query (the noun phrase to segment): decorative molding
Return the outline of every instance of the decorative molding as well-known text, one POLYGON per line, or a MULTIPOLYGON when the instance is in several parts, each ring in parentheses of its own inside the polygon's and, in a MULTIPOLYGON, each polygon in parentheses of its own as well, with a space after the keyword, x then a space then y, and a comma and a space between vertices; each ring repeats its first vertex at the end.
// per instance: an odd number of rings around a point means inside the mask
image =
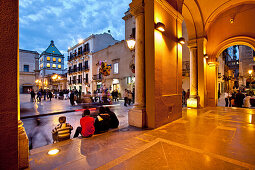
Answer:
POLYGON ((144 4, 143 0, 134 0, 129 4, 130 8, 130 12, 134 17, 135 15, 135 17, 139 15, 144 14, 144 4))

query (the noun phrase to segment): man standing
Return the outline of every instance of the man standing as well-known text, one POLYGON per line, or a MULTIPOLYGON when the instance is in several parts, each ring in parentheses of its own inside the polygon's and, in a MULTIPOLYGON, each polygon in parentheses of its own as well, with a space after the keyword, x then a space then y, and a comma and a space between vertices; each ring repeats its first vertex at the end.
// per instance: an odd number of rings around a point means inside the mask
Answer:
POLYGON ((74 93, 75 92, 71 91, 70 98, 70 102, 73 107, 74 104, 74 93))

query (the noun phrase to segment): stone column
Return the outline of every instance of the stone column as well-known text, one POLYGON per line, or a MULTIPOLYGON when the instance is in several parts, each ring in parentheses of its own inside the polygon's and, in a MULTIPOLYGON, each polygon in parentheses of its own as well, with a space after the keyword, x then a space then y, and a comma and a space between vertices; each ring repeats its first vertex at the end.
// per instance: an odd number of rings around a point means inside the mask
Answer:
POLYGON ((199 104, 198 89, 198 63, 197 44, 195 43, 191 44, 188 45, 188 46, 190 50, 190 96, 187 102, 187 107, 192 108, 197 108, 199 104))
POLYGON ((1 90, 0 99, 0 122, 1 126, 0 131, 1 137, 0 146, 1 154, 0 165, 1 169, 22 169, 28 167, 28 140, 20 119, 19 86, 19 43, 18 45, 19 39, 19 0, 2 0, 0 4, 0 28, 1 32, 0 41, 0 65, 1 63, 0 72, 0 92, 1 90))
POLYGON ((129 111, 129 117, 128 115, 129 125, 130 125, 138 127, 142 127, 144 126, 145 106, 145 50, 144 38, 145 33, 144 16, 144 11, 143 0, 133 0, 131 4, 130 5, 130 12, 134 17, 135 15, 136 23, 136 36, 135 57, 135 107, 129 111))

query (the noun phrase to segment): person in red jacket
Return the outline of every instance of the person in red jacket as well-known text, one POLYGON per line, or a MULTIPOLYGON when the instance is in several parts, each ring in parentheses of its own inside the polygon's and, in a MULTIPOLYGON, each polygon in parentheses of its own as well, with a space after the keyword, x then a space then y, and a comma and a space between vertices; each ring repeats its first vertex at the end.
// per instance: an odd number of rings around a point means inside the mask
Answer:
POLYGON ((93 135, 95 131, 94 122, 94 118, 92 117, 90 117, 90 110, 84 110, 84 114, 83 112, 82 117, 80 120, 80 123, 81 127, 77 127, 76 131, 74 135, 74 138, 78 137, 80 133, 83 137, 89 137, 93 135))

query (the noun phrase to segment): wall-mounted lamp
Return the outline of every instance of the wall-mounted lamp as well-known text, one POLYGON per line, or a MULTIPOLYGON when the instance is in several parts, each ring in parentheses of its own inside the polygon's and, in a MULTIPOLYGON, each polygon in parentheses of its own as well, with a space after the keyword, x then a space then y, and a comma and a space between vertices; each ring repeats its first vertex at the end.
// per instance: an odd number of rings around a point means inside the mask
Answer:
POLYGON ((230 21, 231 24, 235 23, 234 22, 234 18, 231 18, 230 21))
POLYGON ((178 44, 179 43, 183 45, 185 44, 185 39, 182 37, 181 36, 178 40, 178 44))
POLYGON ((207 54, 204 54, 204 58, 207 59, 209 58, 207 54))
POLYGON ((161 32, 165 32, 165 25, 163 23, 159 22, 155 25, 155 29, 156 29, 161 32))

